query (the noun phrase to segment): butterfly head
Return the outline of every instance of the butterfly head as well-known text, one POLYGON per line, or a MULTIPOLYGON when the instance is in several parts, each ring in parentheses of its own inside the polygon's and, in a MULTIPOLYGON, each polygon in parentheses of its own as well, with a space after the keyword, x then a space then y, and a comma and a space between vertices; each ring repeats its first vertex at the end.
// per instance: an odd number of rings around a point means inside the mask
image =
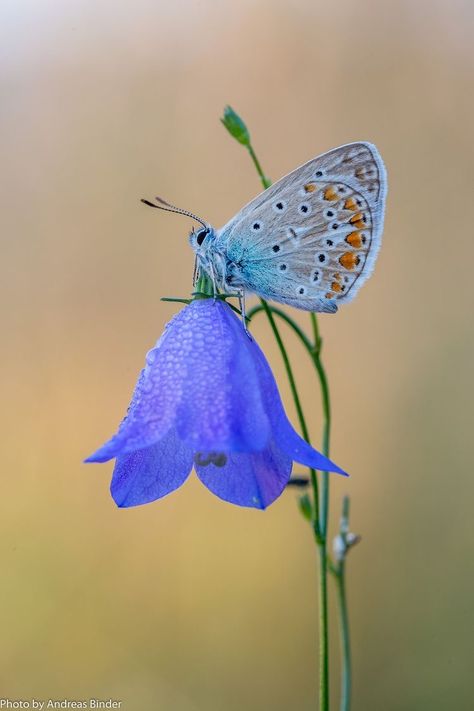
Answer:
POLYGON ((213 282, 216 287, 225 289, 227 285, 226 282, 226 260, 225 255, 218 249, 216 249, 216 231, 211 225, 204 223, 202 227, 197 230, 192 230, 189 236, 189 242, 196 256, 195 269, 195 275, 206 273, 213 282))
POLYGON ((205 257, 208 249, 215 236, 215 231, 211 226, 207 224, 197 230, 193 228, 189 236, 189 243, 198 257, 205 257))

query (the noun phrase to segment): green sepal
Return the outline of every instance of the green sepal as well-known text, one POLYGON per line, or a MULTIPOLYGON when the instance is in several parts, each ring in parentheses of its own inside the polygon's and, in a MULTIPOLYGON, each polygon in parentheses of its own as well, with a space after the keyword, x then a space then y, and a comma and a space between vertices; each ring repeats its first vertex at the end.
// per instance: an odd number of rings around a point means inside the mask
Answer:
POLYGON ((190 304, 192 300, 190 299, 179 298, 171 297, 162 297, 161 296, 160 301, 181 303, 190 304))

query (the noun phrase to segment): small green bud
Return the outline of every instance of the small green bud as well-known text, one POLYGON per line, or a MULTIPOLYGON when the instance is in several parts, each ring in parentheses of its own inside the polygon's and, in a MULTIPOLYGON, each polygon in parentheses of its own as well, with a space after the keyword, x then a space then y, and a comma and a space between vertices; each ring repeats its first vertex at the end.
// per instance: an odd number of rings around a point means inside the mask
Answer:
POLYGON ((250 134, 244 122, 240 117, 230 106, 226 106, 221 121, 225 127, 229 132, 237 141, 246 146, 250 146, 250 134))
POLYGON ((312 503, 307 493, 299 497, 299 507, 300 511, 305 519, 309 521, 312 521, 313 514, 312 503))

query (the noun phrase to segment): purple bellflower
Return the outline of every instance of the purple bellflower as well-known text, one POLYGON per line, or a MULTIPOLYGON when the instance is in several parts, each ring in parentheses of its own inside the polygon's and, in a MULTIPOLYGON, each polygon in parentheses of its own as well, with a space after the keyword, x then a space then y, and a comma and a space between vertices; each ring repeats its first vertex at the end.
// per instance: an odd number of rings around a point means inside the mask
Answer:
POLYGON ((313 448, 295 432, 284 411, 275 380, 265 357, 255 341, 248 336, 238 318, 229 306, 221 300, 199 299, 186 306, 168 323, 162 336, 146 357, 146 364, 139 378, 126 416, 115 435, 85 461, 102 462, 117 458, 110 489, 117 506, 128 507, 151 502, 182 486, 194 466, 200 481, 218 497, 237 505, 264 509, 281 494, 289 480, 293 461, 318 469, 345 474, 342 470, 313 448))

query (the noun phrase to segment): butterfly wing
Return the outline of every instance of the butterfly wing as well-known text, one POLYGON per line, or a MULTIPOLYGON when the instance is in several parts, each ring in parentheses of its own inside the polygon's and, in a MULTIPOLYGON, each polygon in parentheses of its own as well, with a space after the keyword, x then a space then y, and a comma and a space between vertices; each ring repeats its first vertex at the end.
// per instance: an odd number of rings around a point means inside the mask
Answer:
POLYGON ((215 248, 226 257, 226 286, 252 291, 266 298, 307 310, 335 312, 339 304, 350 301, 372 272, 381 241, 386 193, 386 171, 377 149, 370 143, 353 143, 335 149, 308 162, 280 180, 249 203, 225 226, 217 232, 215 248))

